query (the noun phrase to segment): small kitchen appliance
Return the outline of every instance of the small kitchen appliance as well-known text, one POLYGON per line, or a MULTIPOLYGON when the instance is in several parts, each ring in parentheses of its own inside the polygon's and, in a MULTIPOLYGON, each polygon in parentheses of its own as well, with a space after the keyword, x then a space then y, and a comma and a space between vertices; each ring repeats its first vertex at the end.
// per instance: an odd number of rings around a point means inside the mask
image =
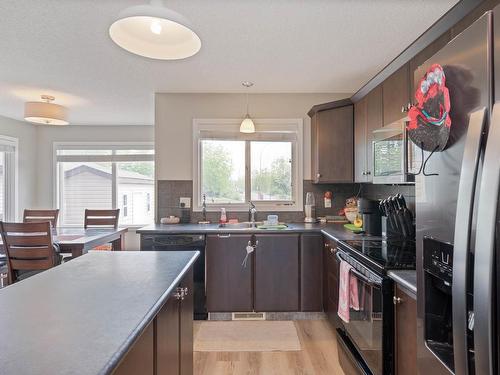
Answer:
POLYGON ((379 209, 379 205, 378 201, 361 198, 358 201, 358 209, 360 214, 362 214, 363 230, 367 235, 377 236, 381 236, 381 214, 379 209))
POLYGON ((315 198, 313 193, 311 192, 307 192, 306 197, 305 205, 304 207, 305 217, 304 221, 307 223, 313 223, 317 222, 316 213, 315 202, 315 198))

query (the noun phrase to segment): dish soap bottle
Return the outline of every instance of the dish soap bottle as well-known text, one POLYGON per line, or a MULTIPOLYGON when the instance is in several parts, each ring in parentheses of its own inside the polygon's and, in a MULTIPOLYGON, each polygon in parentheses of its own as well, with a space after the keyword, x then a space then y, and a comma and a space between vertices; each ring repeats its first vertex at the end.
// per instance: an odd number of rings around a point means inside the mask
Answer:
POLYGON ((224 224, 227 223, 227 219, 226 210, 225 208, 221 208, 220 223, 220 224, 224 224))

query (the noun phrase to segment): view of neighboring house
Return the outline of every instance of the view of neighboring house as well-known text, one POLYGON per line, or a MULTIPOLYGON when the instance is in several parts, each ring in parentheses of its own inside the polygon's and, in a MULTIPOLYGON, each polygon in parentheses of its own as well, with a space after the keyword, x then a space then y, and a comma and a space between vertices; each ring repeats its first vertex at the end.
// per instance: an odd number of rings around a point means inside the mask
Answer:
MULTIPOLYGON (((62 222, 66 225, 73 225, 82 224, 84 209, 112 209, 112 173, 111 168, 94 163, 87 162, 63 171, 64 179, 62 187, 63 200, 64 204, 62 222)), ((152 223, 154 216, 153 208, 154 186, 154 178, 132 171, 120 169, 117 179, 116 207, 120 209, 120 225, 144 223, 152 223)))

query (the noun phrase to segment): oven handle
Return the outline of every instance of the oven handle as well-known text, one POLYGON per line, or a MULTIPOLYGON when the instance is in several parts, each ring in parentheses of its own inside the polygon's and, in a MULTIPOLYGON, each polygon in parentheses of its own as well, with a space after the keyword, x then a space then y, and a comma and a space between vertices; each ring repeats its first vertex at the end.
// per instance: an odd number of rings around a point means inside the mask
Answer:
MULTIPOLYGON (((376 286, 380 286, 380 285, 366 277, 366 276, 358 271, 354 268, 352 268, 351 267, 350 272, 354 274, 364 282, 369 285, 376 286)), ((339 261, 343 261, 349 263, 340 256, 340 252, 338 250, 335 255, 339 261)))

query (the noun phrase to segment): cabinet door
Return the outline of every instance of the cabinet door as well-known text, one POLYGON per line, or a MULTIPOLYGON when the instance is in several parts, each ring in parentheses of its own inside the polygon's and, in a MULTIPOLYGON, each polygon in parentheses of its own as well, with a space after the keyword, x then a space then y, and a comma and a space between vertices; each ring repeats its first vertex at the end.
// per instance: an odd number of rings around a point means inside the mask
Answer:
POLYGON ((253 310, 252 291, 252 279, 253 257, 249 257, 245 268, 242 264, 246 254, 246 248, 247 244, 250 239, 250 235, 228 234, 222 234, 218 235, 208 235, 206 245, 206 280, 207 310, 210 312, 247 312, 253 310))
POLYGON ((373 176, 373 148, 372 144, 373 138, 373 131, 379 129, 383 126, 383 110, 382 87, 379 85, 366 96, 367 106, 366 112, 367 116, 366 127, 366 177, 365 182, 372 182, 373 176))
POLYGON ((193 325, 194 303, 193 295, 194 291, 193 276, 193 270, 191 269, 186 275, 180 285, 186 292, 184 298, 180 303, 180 338, 180 375, 193 375, 193 325))
POLYGON ((338 290, 339 280, 338 282, 339 266, 336 256, 336 245, 335 241, 327 241, 325 244, 324 258, 325 266, 325 270, 324 287, 326 291, 324 296, 325 300, 324 305, 325 312, 330 322, 335 326, 339 326, 339 319, 337 314, 338 308, 338 290))
POLYGON ((396 285, 395 292, 395 329, 396 343, 395 347, 396 355, 396 374, 403 374, 408 375, 417 374, 417 365, 416 361, 417 353, 417 322, 416 315, 417 313, 416 300, 396 285))
POLYGON ((180 348, 180 328, 179 324, 180 302, 173 294, 167 301, 158 314, 156 318, 156 351, 157 375, 168 375, 179 374, 180 368, 179 358, 180 348))
POLYGON ((402 107, 407 105, 409 101, 410 78, 409 73, 409 64, 406 64, 402 67, 383 82, 383 121, 384 125, 390 124, 402 119, 406 115, 402 111, 402 107))
POLYGON ((323 303, 322 299, 323 290, 322 286, 323 280, 323 238, 321 234, 310 234, 305 233, 301 235, 300 255, 301 266, 301 311, 323 311, 323 303))
POLYGON ((354 133, 353 114, 353 105, 328 110, 320 111, 314 116, 312 142, 315 143, 312 148, 313 152, 313 180, 317 183, 352 182, 354 177, 353 174, 354 133))
POLYGON ((299 262, 298 241, 299 239, 297 234, 279 234, 271 235, 257 235, 258 245, 255 252, 255 298, 254 307, 255 311, 299 311, 299 262))
POLYGON ((367 148, 367 103, 366 96, 358 102, 354 104, 354 174, 355 182, 366 182, 367 160, 367 152, 369 151, 367 148))
POLYGON ((122 361, 114 371, 112 375, 134 375, 139 374, 150 375, 154 375, 154 323, 151 323, 145 330, 133 345, 122 361))

